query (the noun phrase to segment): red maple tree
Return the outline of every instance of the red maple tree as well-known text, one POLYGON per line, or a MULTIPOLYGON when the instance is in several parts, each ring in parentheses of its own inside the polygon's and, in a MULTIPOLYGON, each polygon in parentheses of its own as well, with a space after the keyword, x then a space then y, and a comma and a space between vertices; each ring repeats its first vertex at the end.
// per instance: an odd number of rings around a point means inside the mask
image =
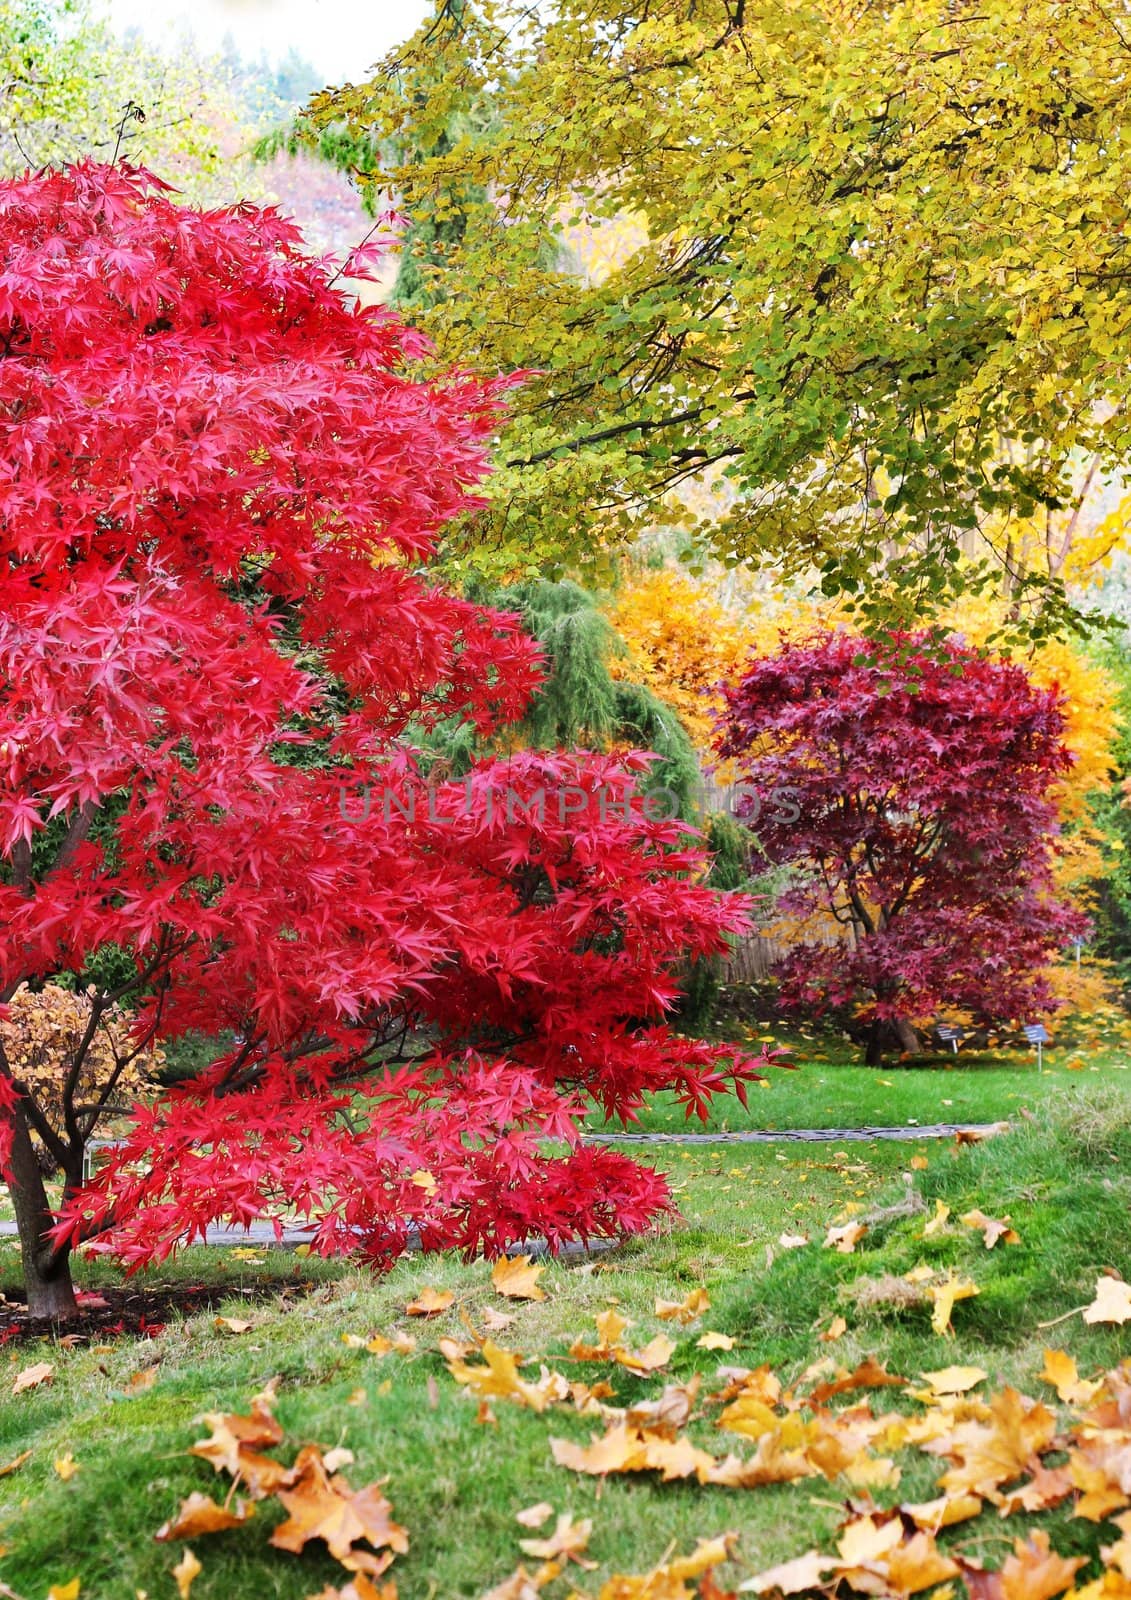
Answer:
POLYGON ((979 655, 957 640, 892 635, 871 641, 836 630, 755 661, 728 697, 720 749, 742 769, 742 806, 768 861, 796 869, 780 902, 783 913, 833 924, 836 938, 803 936, 779 963, 782 999, 793 1008, 855 1007, 867 1031, 868 1061, 877 1062, 890 1042, 908 1051, 920 1047, 913 1023, 943 1007, 960 1008, 982 1022, 1016 1019, 1053 1003, 1040 969, 1087 924, 1055 891, 1052 870, 1058 819, 1049 793, 1069 764, 1058 694, 1035 687, 1019 666, 979 655))
POLYGON ((525 753, 429 792, 413 737, 440 718, 464 717, 483 735, 520 713, 538 682, 538 653, 512 617, 483 610, 431 584, 426 570, 438 528, 469 505, 507 384, 452 374, 425 383, 413 372, 423 342, 388 313, 344 301, 333 265, 308 258, 296 228, 273 211, 181 209, 147 173, 85 163, 0 185, 0 1005, 21 985, 62 977, 90 985, 91 1032, 120 1004, 136 1011, 132 1042, 94 1091, 84 1082, 83 1041, 60 1064, 53 1120, 0 1051, 0 1155, 15 1204, 31 1311, 70 1310, 69 1252, 82 1241, 110 1246, 132 1267, 161 1257, 217 1220, 310 1218, 316 1249, 388 1262, 410 1241, 495 1253, 532 1232, 551 1241, 640 1229, 669 1202, 664 1177, 578 1135, 587 1104, 630 1118, 648 1090, 670 1088, 698 1112, 716 1090, 757 1076, 752 1059, 672 1035, 664 1024, 685 958, 719 951, 746 911, 695 883, 703 859, 677 823, 648 816, 635 796, 647 759, 525 753), (189 1030, 231 1040, 201 1076, 136 1107, 126 1141, 85 1187, 82 1155, 136 1049, 189 1030), (62 1213, 49 1209, 33 1134, 65 1179, 62 1213))

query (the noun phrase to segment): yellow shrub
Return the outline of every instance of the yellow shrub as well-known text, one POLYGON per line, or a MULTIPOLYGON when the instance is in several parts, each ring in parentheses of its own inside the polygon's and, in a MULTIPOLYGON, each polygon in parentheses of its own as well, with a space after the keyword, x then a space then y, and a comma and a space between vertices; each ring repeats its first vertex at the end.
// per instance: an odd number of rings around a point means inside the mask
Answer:
MULTIPOLYGON (((0 1039, 14 1078, 28 1086, 52 1128, 64 1134, 63 1094, 66 1081, 92 1018, 91 997, 50 983, 37 993, 22 985, 8 1003, 9 1018, 0 1021, 0 1039)), ((132 1052, 131 1017, 116 1007, 102 1015, 83 1061, 74 1098, 76 1109, 95 1105, 108 1083, 115 1082, 109 1103, 111 1109, 126 1107, 142 1093, 164 1059, 159 1047, 152 1045, 129 1061, 115 1081, 116 1062, 132 1052)))

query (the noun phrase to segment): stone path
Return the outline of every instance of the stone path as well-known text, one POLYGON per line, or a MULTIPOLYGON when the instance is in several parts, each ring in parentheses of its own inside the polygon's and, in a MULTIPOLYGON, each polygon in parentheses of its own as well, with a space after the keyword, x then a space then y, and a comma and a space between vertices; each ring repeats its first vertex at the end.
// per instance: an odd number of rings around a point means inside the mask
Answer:
POLYGON ((1004 1122, 987 1124, 980 1123, 909 1125, 898 1127, 862 1127, 831 1129, 746 1130, 730 1132, 618 1133, 589 1133, 584 1136, 584 1143, 679 1144, 751 1144, 793 1142, 807 1143, 870 1142, 878 1140, 901 1141, 947 1138, 963 1133, 985 1136, 1002 1131, 1009 1125, 1004 1122))
MULTIPOLYGON (((961 1132, 984 1136, 1004 1130, 1006 1122, 991 1123, 939 1124, 831 1129, 753 1130, 729 1132, 619 1133, 585 1134, 585 1144, 680 1145, 791 1143, 824 1143, 888 1141, 917 1141, 952 1137, 961 1132)), ((287 1225, 279 1237, 267 1222, 253 1222, 247 1229, 215 1224, 207 1229, 205 1244, 220 1247, 293 1248, 309 1242, 314 1230, 303 1225, 287 1225)), ((613 1241, 594 1240, 589 1246, 565 1245, 559 1254, 561 1259, 579 1258, 611 1247, 613 1241)), ((545 1255, 546 1241, 536 1238, 510 1247, 509 1254, 545 1255)), ((0 1238, 16 1236, 15 1221, 0 1220, 0 1238)), ((419 1247, 410 1238, 409 1249, 419 1247)))

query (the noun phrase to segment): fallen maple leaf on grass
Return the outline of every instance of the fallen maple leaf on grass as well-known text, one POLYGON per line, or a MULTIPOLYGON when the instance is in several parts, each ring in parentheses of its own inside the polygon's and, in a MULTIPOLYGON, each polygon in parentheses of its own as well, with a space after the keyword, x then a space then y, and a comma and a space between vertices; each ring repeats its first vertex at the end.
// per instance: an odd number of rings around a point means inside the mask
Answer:
POLYGON ((485 1398, 512 1398, 538 1412, 544 1411, 549 1405, 569 1398, 570 1390, 567 1381, 561 1375, 542 1367, 540 1379, 535 1383, 521 1377, 517 1371, 522 1358, 515 1352, 509 1351, 486 1339, 480 1350, 485 1365, 473 1367, 458 1357, 448 1361, 450 1375, 474 1393, 485 1398))
POLYGON ((1043 1380, 1055 1387, 1059 1400, 1068 1404, 1086 1404, 1092 1400, 1102 1387, 1102 1381, 1086 1381, 1080 1379, 1075 1360, 1063 1351, 1046 1349, 1044 1353, 1044 1367, 1040 1375, 1043 1380))
POLYGON ((540 1528, 553 1513, 554 1507, 549 1502, 539 1502, 517 1513, 515 1520, 524 1527, 532 1529, 540 1528))
POLYGON ((645 1574, 636 1575, 616 1574, 603 1584, 597 1600, 691 1600, 690 1592, 685 1586, 686 1580, 704 1578, 711 1588, 704 1586, 698 1590, 703 1600, 715 1595, 720 1600, 726 1600, 726 1596, 711 1582, 710 1574, 733 1555, 738 1535, 730 1532, 708 1540, 701 1540, 690 1556, 667 1561, 645 1574))
POLYGON ((534 1264, 529 1256, 522 1255, 512 1258, 502 1257, 494 1263, 491 1275, 492 1284, 497 1293, 511 1299, 531 1301, 544 1301, 546 1297, 545 1291, 538 1285, 538 1279, 545 1270, 544 1264, 534 1264))
POLYGON ((180 1561, 171 1570, 181 1600, 189 1600, 191 1588, 195 1579, 203 1570, 202 1565, 192 1551, 186 1548, 180 1561))
POLYGON ((391 1506, 376 1483, 355 1492, 341 1474, 329 1474, 318 1445, 303 1446, 291 1470, 289 1486, 277 1490, 277 1497, 289 1514, 288 1520, 274 1530, 269 1541, 274 1547, 298 1554, 311 1539, 321 1539, 334 1557, 353 1570, 377 1576, 389 1565, 395 1555, 408 1550, 408 1532, 391 1520, 391 1506), (352 1548, 363 1539, 375 1551, 386 1552, 379 1557, 352 1548))
POLYGON ((829 1227, 824 1242, 824 1248, 834 1248, 841 1254, 854 1253, 856 1246, 868 1231, 863 1223, 852 1221, 842 1225, 829 1227))
POLYGON ((955 1302, 979 1295, 980 1290, 972 1281, 951 1275, 940 1284, 926 1284, 926 1292, 933 1303, 932 1327, 939 1335, 952 1335, 951 1318, 955 1302))
POLYGON ((710 1300, 705 1288, 695 1288, 681 1301, 672 1301, 657 1297, 654 1306, 654 1313, 659 1320, 675 1320, 686 1326, 710 1308, 710 1300))
POLYGON ((520 1540, 519 1545, 524 1553, 548 1561, 562 1559, 565 1564, 572 1562, 588 1570, 595 1570, 597 1563, 584 1558, 583 1553, 587 1548, 592 1532, 592 1520, 588 1518, 575 1523, 570 1513, 566 1512, 558 1515, 554 1531, 546 1538, 532 1538, 520 1540))
POLYGON ((1097 1279, 1095 1299, 1083 1312, 1084 1321, 1090 1323, 1113 1323, 1121 1325, 1131 1319, 1131 1286, 1120 1279, 1105 1275, 1097 1279))
POLYGON ((406 1304, 405 1310, 408 1315, 424 1317, 438 1315, 449 1309, 455 1300, 454 1292, 447 1290, 441 1290, 431 1287, 424 1287, 415 1298, 406 1304))
POLYGON ((40 1362, 22 1370, 16 1376, 11 1387, 12 1396, 54 1381, 54 1368, 51 1363, 40 1362))
POLYGON ((199 1537, 241 1525, 255 1514, 255 1505, 237 1497, 232 1505, 219 1505, 209 1496, 195 1490, 183 1502, 175 1516, 161 1526, 154 1537, 158 1542, 199 1537))
POLYGON ((1009 1218, 998 1219, 990 1218, 978 1208, 961 1215, 960 1220, 964 1226, 982 1231, 986 1249, 992 1249, 999 1240, 1008 1245, 1016 1245, 1021 1243, 1019 1234, 1011 1227, 1009 1218))
POLYGON ((638 1375, 645 1375, 655 1371, 667 1364, 676 1348, 675 1342, 666 1335, 658 1333, 642 1350, 632 1351, 622 1343, 623 1336, 632 1324, 613 1309, 597 1315, 595 1320, 598 1334, 598 1344, 587 1344, 579 1337, 570 1347, 569 1355, 576 1360, 583 1361, 612 1360, 638 1375))

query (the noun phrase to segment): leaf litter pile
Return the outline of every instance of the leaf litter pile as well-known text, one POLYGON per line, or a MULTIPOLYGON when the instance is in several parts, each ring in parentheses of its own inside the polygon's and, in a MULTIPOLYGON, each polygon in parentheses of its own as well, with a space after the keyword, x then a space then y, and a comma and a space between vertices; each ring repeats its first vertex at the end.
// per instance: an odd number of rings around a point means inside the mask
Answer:
MULTIPOLYGON (((784 1597, 927 1596, 929 1600, 1131 1600, 1131 1359, 1109 1371, 1083 1377, 1069 1353, 1047 1348, 1037 1398, 1009 1388, 989 1393, 983 1368, 957 1365, 907 1378, 868 1358, 849 1371, 826 1355, 788 1382, 768 1367, 720 1366, 710 1388, 699 1374, 627 1406, 615 1404, 618 1371, 639 1380, 660 1376, 680 1347, 666 1332, 639 1345, 623 1315, 610 1308, 568 1347, 570 1368, 601 1366, 604 1372, 570 1377, 497 1342, 461 1314, 470 1339, 440 1337, 437 1347, 459 1392, 478 1407, 477 1421, 497 1426, 496 1404, 581 1414, 595 1425, 586 1444, 561 1437, 547 1426, 547 1450, 563 1472, 600 1478, 631 1473, 695 1486, 707 1493, 754 1491, 769 1485, 834 1483, 842 1513, 831 1548, 805 1549, 771 1569, 755 1573, 735 1531, 702 1540, 692 1552, 663 1551, 649 1572, 613 1575, 596 1590, 586 1586, 600 1542, 600 1527, 544 1502, 517 1510, 513 1572, 482 1600, 730 1600, 739 1594, 784 1597), (1087 1557, 1061 1554, 1033 1516, 1054 1510, 1111 1531, 1099 1548, 1103 1571, 1091 1581, 1079 1576, 1087 1557), (963 1532, 1018 1515, 1027 1521, 995 1570, 982 1564, 979 1540, 963 1541, 963 1532), (935 1493, 907 1501, 897 1491, 912 1453, 930 1461, 935 1493)), ((356 1488, 345 1472, 355 1461, 350 1449, 302 1442, 292 1454, 275 1414, 275 1379, 239 1414, 209 1412, 201 1419, 208 1434, 187 1447, 225 1482, 223 1497, 195 1489, 154 1535, 182 1551, 170 1573, 183 1600, 207 1565, 206 1542, 250 1523, 265 1500, 287 1513, 263 1534, 265 1548, 295 1556, 320 1547, 342 1567, 341 1587, 326 1586, 309 1600, 396 1600, 395 1561, 409 1550, 411 1532, 396 1521, 385 1480, 356 1488)), ((493 1288, 511 1300, 543 1300, 539 1267, 522 1259, 495 1265, 493 1288)), ((1121 1324, 1131 1319, 1131 1289, 1106 1275, 1083 1313, 1086 1321, 1121 1324)), ((710 1311, 709 1295, 698 1288, 681 1301, 656 1299, 656 1317, 683 1330, 710 1311)), ((412 1336, 342 1333, 346 1347, 381 1357, 418 1349, 412 1336)), ((452 1305, 448 1294, 423 1287, 404 1311, 427 1318, 452 1305)), ((12 1395, 53 1382, 54 1368, 41 1362, 15 1377, 12 1395)), ((686 1336, 700 1349, 728 1348, 727 1335, 690 1329, 686 1336)), ((497 1332, 513 1319, 487 1306, 483 1321, 497 1332)), ((51 1590, 52 1600, 80 1596, 78 1578, 51 1590)), ((71 1456, 54 1465, 64 1480, 80 1468, 71 1456)), ((834 1324, 823 1338, 834 1343, 844 1330, 834 1324)), ((16 1472, 27 1455, 0 1468, 16 1472)))

